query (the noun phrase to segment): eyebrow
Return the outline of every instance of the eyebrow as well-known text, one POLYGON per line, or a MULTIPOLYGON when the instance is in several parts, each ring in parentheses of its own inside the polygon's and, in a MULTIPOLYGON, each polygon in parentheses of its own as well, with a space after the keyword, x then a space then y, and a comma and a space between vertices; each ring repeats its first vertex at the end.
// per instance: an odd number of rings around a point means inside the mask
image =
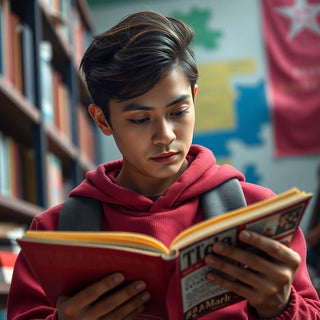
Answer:
MULTIPOLYGON (((155 108, 153 107, 144 105, 139 103, 133 102, 125 105, 122 110, 124 112, 139 110, 152 110, 155 108)), ((167 108, 172 106, 178 103, 188 99, 192 96, 188 94, 183 94, 179 96, 172 101, 168 103, 165 107, 167 108)))

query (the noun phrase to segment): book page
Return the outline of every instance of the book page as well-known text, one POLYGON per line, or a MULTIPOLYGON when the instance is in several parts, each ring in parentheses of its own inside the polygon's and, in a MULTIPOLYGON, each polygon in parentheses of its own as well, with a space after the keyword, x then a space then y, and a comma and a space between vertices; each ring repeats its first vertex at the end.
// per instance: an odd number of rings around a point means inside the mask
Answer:
POLYGON ((251 205, 234 210, 230 212, 201 222, 187 229, 179 234, 172 243, 171 248, 177 250, 202 238, 213 233, 218 233, 226 229, 231 228, 254 219, 271 214, 302 201, 308 201, 312 195, 301 192, 294 188, 277 196, 266 200, 257 202, 251 205))

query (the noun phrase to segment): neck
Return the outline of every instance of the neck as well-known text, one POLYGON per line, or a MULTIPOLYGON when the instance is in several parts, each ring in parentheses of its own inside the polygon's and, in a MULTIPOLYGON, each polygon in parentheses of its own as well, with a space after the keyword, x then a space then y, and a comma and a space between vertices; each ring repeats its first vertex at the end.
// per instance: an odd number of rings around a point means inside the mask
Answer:
POLYGON ((122 167, 119 173, 116 178, 119 185, 127 189, 134 191, 139 194, 143 195, 147 197, 153 197, 162 195, 181 175, 187 168, 189 166, 187 159, 183 164, 178 172, 174 176, 167 178, 159 179, 161 178, 148 177, 142 174, 136 173, 131 175, 131 170, 127 170, 125 163, 122 167))

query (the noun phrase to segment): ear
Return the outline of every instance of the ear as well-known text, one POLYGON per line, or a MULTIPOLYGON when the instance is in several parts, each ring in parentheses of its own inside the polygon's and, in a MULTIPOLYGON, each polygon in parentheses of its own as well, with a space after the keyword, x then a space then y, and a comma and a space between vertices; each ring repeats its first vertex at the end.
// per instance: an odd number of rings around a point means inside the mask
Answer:
POLYGON ((198 92, 198 86, 199 85, 195 84, 193 90, 193 96, 194 100, 195 100, 197 92, 198 92))
POLYGON ((112 131, 111 127, 108 123, 101 108, 98 106, 94 104, 90 104, 88 108, 88 111, 90 115, 98 127, 99 127, 103 134, 104 134, 107 136, 108 136, 112 135, 112 131))

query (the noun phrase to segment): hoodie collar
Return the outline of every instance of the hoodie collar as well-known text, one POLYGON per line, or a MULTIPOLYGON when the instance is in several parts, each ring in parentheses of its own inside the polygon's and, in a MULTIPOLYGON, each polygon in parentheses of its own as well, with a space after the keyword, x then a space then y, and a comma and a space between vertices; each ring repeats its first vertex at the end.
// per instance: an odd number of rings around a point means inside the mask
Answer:
POLYGON ((216 164, 215 158, 212 152, 204 147, 196 145, 192 145, 187 156, 189 166, 181 176, 166 191, 163 195, 158 198, 155 202, 150 199, 131 190, 126 189, 120 186, 115 179, 121 168, 123 160, 119 160, 99 165, 97 169, 87 173, 84 181, 70 193, 70 196, 84 196, 93 198, 112 204, 129 208, 135 211, 163 211, 178 206, 188 199, 196 197, 231 178, 236 177, 240 180, 244 180, 243 175, 238 171, 229 165, 220 166, 216 164))

